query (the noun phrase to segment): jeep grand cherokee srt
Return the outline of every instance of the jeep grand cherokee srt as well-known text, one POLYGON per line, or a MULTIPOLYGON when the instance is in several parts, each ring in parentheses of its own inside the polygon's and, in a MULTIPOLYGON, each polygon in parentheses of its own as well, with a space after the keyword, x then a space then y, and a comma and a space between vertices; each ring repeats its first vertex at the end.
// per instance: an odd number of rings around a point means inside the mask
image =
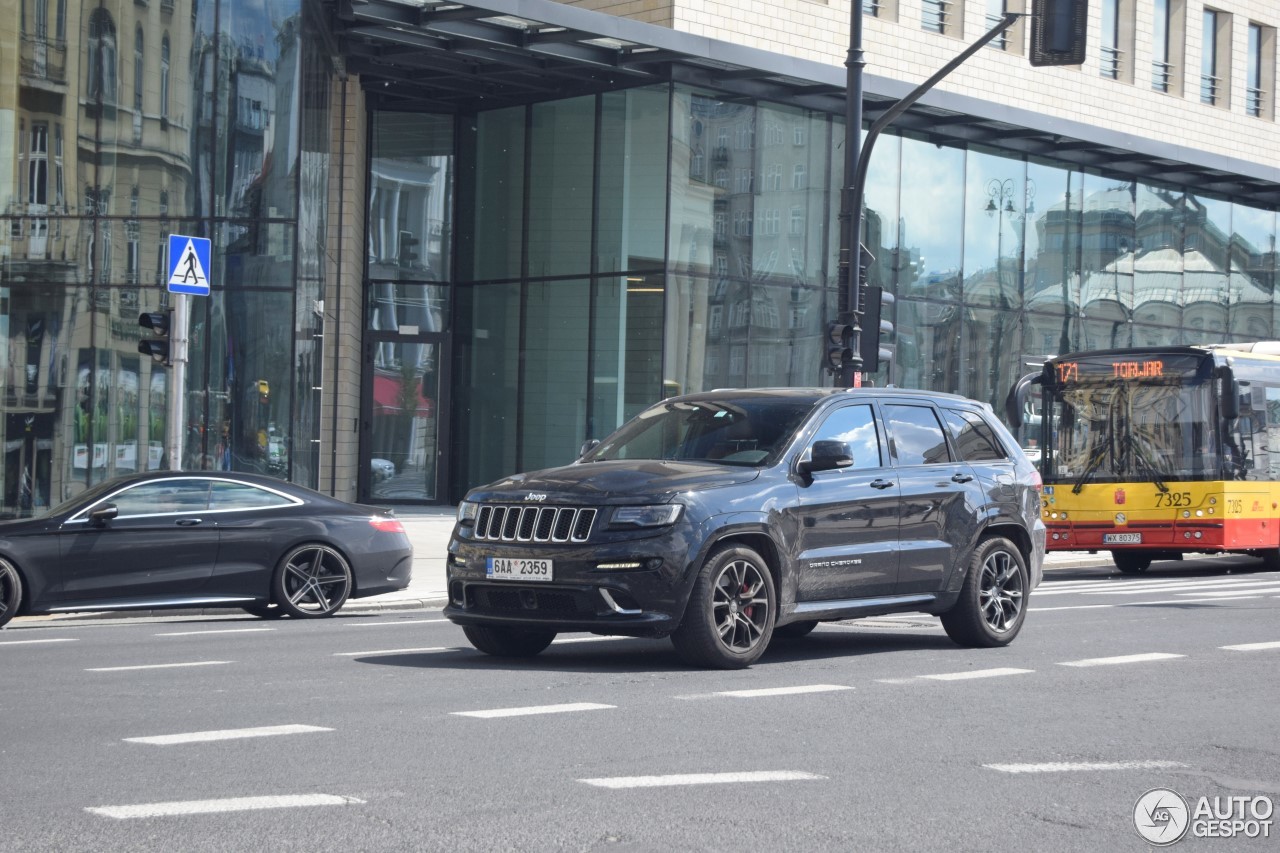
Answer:
POLYGON ((775 636, 802 637, 819 622, 902 612, 938 614, 949 637, 967 647, 1009 644, 1024 623, 1027 596, 1041 579, 1046 532, 1040 517, 1039 474, 987 406, 958 396, 893 389, 789 389, 721 390, 668 399, 647 409, 567 466, 516 475, 471 491, 461 504, 449 547, 447 617, 462 626, 471 644, 489 655, 535 656, 563 631, 671 638, 681 658, 694 665, 739 669, 757 660, 775 636))

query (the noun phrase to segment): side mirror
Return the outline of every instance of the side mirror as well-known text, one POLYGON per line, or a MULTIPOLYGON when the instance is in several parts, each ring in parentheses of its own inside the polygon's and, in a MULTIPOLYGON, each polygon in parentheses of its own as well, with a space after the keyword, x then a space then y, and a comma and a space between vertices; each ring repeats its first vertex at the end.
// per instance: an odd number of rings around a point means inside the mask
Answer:
POLYGON ((588 439, 581 447, 579 453, 579 458, 584 456, 600 444, 600 440, 596 439, 588 439))
POLYGON ((1005 405, 1005 411, 1006 419, 1012 428, 1016 429, 1025 425, 1026 404, 1029 398, 1030 389, 1033 384, 1040 384, 1043 378, 1041 373, 1028 373, 1015 382, 1006 398, 1005 405))
POLYGON ((118 509, 116 505, 112 504, 107 504, 98 508, 91 512, 88 518, 89 524, 94 527, 105 527, 107 522, 117 517, 118 513, 118 509))
POLYGON ((1224 378, 1222 382, 1222 392, 1220 404, 1221 416, 1226 419, 1233 419, 1239 417, 1240 411, 1239 404, 1241 391, 1238 380, 1224 378))
POLYGON ((801 462, 799 467, 803 473, 810 474, 814 472, 841 469, 851 467, 854 463, 851 448, 847 443, 833 440, 819 440, 813 444, 809 458, 801 462))

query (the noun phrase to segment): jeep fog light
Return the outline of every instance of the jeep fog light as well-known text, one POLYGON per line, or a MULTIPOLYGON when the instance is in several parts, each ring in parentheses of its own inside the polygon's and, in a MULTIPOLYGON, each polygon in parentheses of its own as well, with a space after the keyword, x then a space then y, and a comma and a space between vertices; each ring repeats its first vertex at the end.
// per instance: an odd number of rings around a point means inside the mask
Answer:
POLYGON ((663 526, 673 524, 680 516, 683 506, 678 504, 664 504, 660 505, 619 507, 614 510, 609 524, 610 528, 629 527, 635 527, 639 528, 663 526))

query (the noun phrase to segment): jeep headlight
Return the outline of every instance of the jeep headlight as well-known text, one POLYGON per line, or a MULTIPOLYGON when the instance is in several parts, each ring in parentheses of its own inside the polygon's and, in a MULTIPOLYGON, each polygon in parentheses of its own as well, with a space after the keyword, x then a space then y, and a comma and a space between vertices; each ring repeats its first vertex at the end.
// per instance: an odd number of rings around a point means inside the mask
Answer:
POLYGON ((473 524, 477 515, 478 505, 473 502, 464 501, 459 504, 457 519, 458 523, 463 524, 473 524))
POLYGON ((641 528, 663 526, 673 524, 680 516, 684 506, 677 504, 664 504, 660 505, 619 507, 614 510, 609 526, 613 528, 622 527, 630 527, 641 528))

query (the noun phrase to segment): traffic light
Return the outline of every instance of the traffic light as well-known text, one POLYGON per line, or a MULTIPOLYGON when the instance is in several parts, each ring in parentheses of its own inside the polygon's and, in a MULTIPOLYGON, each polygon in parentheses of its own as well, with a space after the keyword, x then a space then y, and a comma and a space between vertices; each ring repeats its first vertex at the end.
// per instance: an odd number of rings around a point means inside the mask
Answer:
POLYGON ((860 352, 863 362, 863 370, 868 373, 876 372, 882 362, 890 362, 894 356, 893 345, 894 325, 892 321, 895 297, 878 286, 865 288, 862 302, 863 312, 862 332, 860 338, 860 352))
POLYGON ((1031 45, 1029 60, 1032 66, 1080 65, 1085 61, 1086 49, 1088 0, 1032 0, 1031 45))
POLYGON ((260 379, 255 382, 258 396, 258 400, 260 404, 265 405, 269 404, 269 381, 260 379))
POLYGON ((140 314, 138 322, 140 326, 151 331, 154 338, 140 340, 138 350, 141 354, 149 355, 155 363, 168 367, 172 364, 169 338, 172 328, 173 309, 169 308, 164 311, 140 314))
POLYGON ((411 231, 400 231, 398 242, 398 263, 400 267, 408 268, 414 266, 414 262, 419 259, 419 255, 414 249, 418 246, 419 241, 411 231))
POLYGON ((849 315, 841 314, 839 320, 828 322, 826 342, 824 348, 823 367, 836 375, 840 375, 844 364, 852 358, 852 325, 848 319, 849 315))

